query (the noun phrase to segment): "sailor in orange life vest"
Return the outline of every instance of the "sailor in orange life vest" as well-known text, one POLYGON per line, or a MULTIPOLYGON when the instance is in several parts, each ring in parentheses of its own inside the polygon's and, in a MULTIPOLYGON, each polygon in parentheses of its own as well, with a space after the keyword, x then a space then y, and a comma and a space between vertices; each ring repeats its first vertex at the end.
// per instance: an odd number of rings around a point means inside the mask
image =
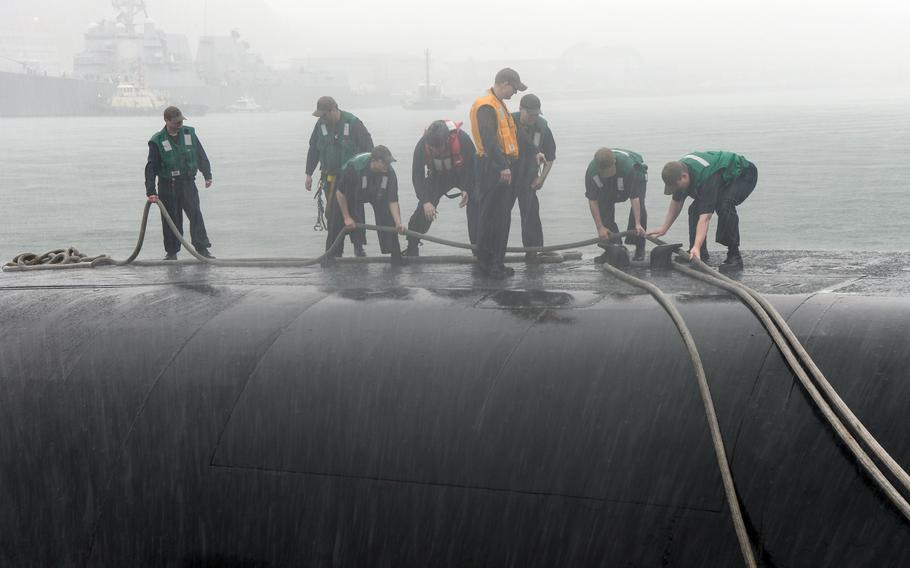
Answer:
POLYGON ((471 109, 472 134, 477 148, 476 170, 477 193, 480 200, 480 217, 478 225, 476 254, 480 271, 492 278, 500 279, 513 275, 515 271, 503 264, 508 240, 513 201, 511 165, 519 156, 516 124, 504 101, 510 99, 516 92, 527 90, 517 72, 510 68, 504 68, 496 74, 493 86, 475 101, 471 109))
MULTIPOLYGON (((419 203, 409 221, 408 228, 412 231, 426 234, 437 215, 437 208, 443 195, 451 199, 461 197, 459 207, 466 208, 469 239, 472 244, 476 242, 476 225, 480 205, 470 197, 475 188, 475 147, 468 134, 461 129, 461 123, 448 120, 437 120, 431 123, 415 147, 412 164, 412 180, 419 203), (448 193, 457 187, 461 193, 448 193)), ((405 256, 419 256, 420 239, 409 237, 405 256)))
MULTIPOLYGON (((398 184, 396 174, 391 164, 396 161, 387 147, 378 144, 371 152, 358 154, 349 160, 344 167, 337 185, 336 198, 338 207, 343 220, 343 227, 350 230, 356 244, 363 244, 364 232, 354 230, 357 223, 364 223, 364 203, 371 203, 377 226, 395 227, 399 234, 404 234, 405 228, 401 222, 398 198, 398 184)), ((401 253, 398 235, 388 232, 378 232, 381 253, 391 254, 393 264, 401 263, 401 253)), ((342 227, 334 223, 330 228, 331 244, 341 231, 342 227)), ((334 255, 328 255, 325 262, 330 263, 335 259, 334 255)))

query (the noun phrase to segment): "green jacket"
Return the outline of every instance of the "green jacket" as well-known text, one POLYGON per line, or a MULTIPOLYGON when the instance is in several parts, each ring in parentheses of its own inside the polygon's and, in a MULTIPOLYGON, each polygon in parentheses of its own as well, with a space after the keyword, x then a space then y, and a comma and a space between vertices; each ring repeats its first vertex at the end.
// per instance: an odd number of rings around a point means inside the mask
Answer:
POLYGON ((533 125, 520 124, 520 112, 513 112, 512 116, 519 133, 519 158, 513 164, 513 186, 517 188, 524 188, 530 186, 531 182, 537 177, 539 169, 535 153, 539 150, 544 133, 548 127, 548 123, 543 117, 539 116, 533 125), (526 130, 528 136, 525 142, 522 132, 526 130), (527 148, 528 141, 532 144, 533 148, 527 148))
POLYGON ((586 175, 591 178, 596 187, 600 190, 612 188, 613 177, 616 181, 614 202, 624 201, 630 197, 630 190, 636 187, 643 181, 647 181, 648 166, 644 162, 643 157, 638 153, 628 150, 613 148, 612 150, 616 159, 616 175, 608 179, 602 179, 598 171, 596 162, 592 160, 587 168, 586 175))
POLYGON ((711 176, 722 170, 723 183, 728 183, 740 176, 749 162, 742 156, 731 152, 719 151, 708 151, 706 152, 693 152, 682 157, 679 161, 690 169, 691 175, 690 188, 694 190, 705 184, 711 176))
POLYGON ((161 167, 158 174, 160 179, 171 179, 182 177, 191 179, 195 178, 198 168, 196 149, 198 142, 194 128, 182 125, 176 136, 177 144, 174 144, 168 134, 166 127, 152 136, 149 141, 157 146, 161 160, 161 167))
POLYGON ((539 148, 542 140, 543 133, 548 126, 547 121, 541 116, 539 116, 533 125, 527 126, 520 123, 520 112, 513 112, 512 114, 514 122, 518 128, 527 128, 532 143, 539 148))
POLYGON ((370 175, 374 172, 369 168, 371 161, 371 152, 358 154, 345 162, 342 171, 353 168, 359 178, 359 184, 354 188, 362 201, 370 201, 369 197, 374 196, 379 199, 386 199, 388 196, 388 188, 391 170, 390 168, 389 173, 370 175))
POLYGON ((353 167, 358 174, 359 175, 364 175, 365 170, 367 169, 371 161, 371 152, 366 152, 355 155, 346 161, 341 169, 343 170, 349 167, 353 167))
POLYGON ((322 172, 326 175, 337 175, 341 173, 343 165, 355 156, 356 148, 352 133, 353 125, 360 120, 352 114, 341 110, 341 118, 333 127, 329 125, 321 117, 317 125, 318 133, 317 145, 322 172))

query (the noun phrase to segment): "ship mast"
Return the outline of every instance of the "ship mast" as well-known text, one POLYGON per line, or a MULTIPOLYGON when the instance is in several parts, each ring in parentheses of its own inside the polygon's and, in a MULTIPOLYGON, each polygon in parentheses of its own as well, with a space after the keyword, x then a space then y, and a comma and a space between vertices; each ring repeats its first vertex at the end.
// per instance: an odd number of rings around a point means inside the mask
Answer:
POLYGON ((426 71, 425 94, 426 98, 431 96, 430 83, 430 51, 427 47, 425 50, 425 65, 426 71))
POLYGON ((148 15, 144 0, 111 0, 111 3, 114 8, 119 10, 116 20, 121 23, 126 27, 127 32, 131 34, 135 32, 135 20, 140 11, 141 11, 147 19, 148 15))

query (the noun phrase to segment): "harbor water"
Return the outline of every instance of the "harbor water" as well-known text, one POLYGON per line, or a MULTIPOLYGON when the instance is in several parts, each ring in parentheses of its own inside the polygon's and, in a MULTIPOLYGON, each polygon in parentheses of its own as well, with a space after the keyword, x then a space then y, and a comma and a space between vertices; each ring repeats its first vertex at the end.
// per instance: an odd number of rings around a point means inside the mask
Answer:
MULTIPOLYGON (((653 228, 660 224, 668 207, 659 174, 663 164, 692 150, 723 149, 739 152, 758 165, 759 182, 754 194, 740 207, 743 249, 895 251, 910 249, 910 238, 904 230, 910 213, 907 185, 910 178, 910 98, 898 93, 833 94, 807 93, 587 100, 548 100, 542 92, 543 110, 557 141, 557 162, 540 196, 546 245, 596 236, 584 194, 583 173, 595 150, 602 146, 628 148, 642 153, 651 169, 646 203, 653 228)), ((149 136, 163 126, 159 117, 75 117, 71 118, 3 118, 0 123, 4 135, 0 140, 0 259, 7 261, 19 252, 37 252, 72 245, 89 254, 107 253, 122 259, 132 250, 145 197, 143 176, 149 136)), ((307 112, 189 116, 213 164, 214 186, 199 191, 214 254, 224 258, 250 256, 314 256, 322 251, 325 234, 313 230, 316 209, 312 193, 304 190, 306 151, 315 119, 307 112)), ((440 117, 464 121, 468 131, 468 100, 453 111, 407 111, 397 107, 362 109, 345 107, 358 115, 371 132, 375 143, 388 145, 397 159, 402 217, 405 223, 417 204, 410 177, 413 147, 428 123, 440 117)), ((431 234, 450 239, 467 241, 464 211, 454 201, 443 200, 431 234)), ((163 257, 160 221, 154 217, 141 259, 163 257)), ((686 242, 685 210, 667 237, 671 241, 686 242)), ((521 245, 517 204, 514 209, 510 245, 521 245)), ((623 226, 629 204, 619 205, 616 220, 623 226)), ((375 236, 368 236, 367 253, 379 254, 375 236)), ((422 254, 443 253, 443 248, 427 242, 422 254)), ((520 95, 509 102, 515 111, 520 95)))

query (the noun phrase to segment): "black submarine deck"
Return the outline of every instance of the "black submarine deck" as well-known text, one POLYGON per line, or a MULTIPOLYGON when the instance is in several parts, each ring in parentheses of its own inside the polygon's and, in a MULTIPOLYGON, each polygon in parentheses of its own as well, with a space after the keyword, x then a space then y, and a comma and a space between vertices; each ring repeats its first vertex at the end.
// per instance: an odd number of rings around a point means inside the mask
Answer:
MULTIPOLYGON (((319 266, 243 267, 209 266, 193 260, 181 260, 169 265, 139 262, 129 267, 100 267, 95 269, 41 270, 30 272, 8 272, 0 276, 0 288, 49 287, 140 286, 194 284, 255 285, 290 285, 313 286, 330 289, 449 288, 549 290, 569 290, 599 293, 644 293, 607 275, 593 260, 593 256, 555 263, 525 264, 516 256, 508 257, 516 271, 515 276, 504 280, 491 280, 483 275, 462 256, 459 261, 448 263, 419 261, 395 268, 377 257, 363 262, 341 262, 327 269, 319 266)), ((783 295, 827 293, 875 296, 910 296, 910 253, 896 252, 768 251, 750 251, 745 254, 746 270, 735 278, 762 294, 783 295)), ((635 276, 653 281, 668 294, 717 294, 717 289, 677 273, 651 271, 647 262, 636 262, 628 270, 635 276)), ((713 259, 707 264, 716 266, 719 261, 713 259)))

